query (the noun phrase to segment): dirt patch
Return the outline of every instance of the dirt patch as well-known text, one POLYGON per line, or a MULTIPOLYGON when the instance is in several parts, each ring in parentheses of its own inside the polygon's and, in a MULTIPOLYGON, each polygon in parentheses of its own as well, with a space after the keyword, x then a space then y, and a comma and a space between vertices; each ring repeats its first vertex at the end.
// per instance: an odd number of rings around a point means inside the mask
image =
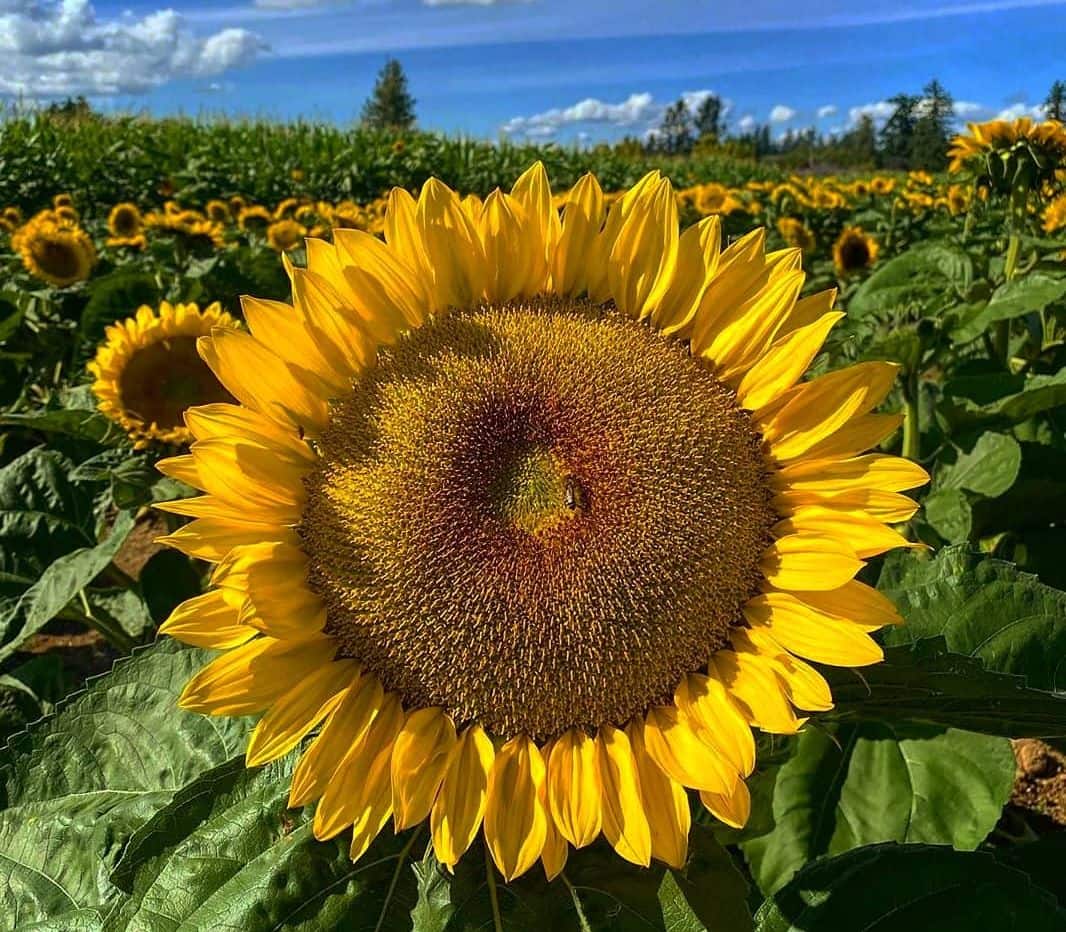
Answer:
POLYGON ((143 567, 152 556, 164 549, 161 545, 154 543, 154 539, 169 532, 165 516, 151 509, 138 520, 113 561, 116 566, 130 577, 137 579, 143 567))
POLYGON ((79 688, 85 679, 109 671, 120 653, 96 630, 88 630, 74 622, 53 621, 42 631, 29 638, 19 649, 16 658, 22 662, 35 656, 52 654, 61 657, 65 677, 70 684, 69 689, 79 688))
POLYGON ((1018 739, 1012 741, 1017 767, 1011 802, 1018 807, 1038 813, 1061 826, 1066 826, 1066 755, 1036 739, 1018 739))

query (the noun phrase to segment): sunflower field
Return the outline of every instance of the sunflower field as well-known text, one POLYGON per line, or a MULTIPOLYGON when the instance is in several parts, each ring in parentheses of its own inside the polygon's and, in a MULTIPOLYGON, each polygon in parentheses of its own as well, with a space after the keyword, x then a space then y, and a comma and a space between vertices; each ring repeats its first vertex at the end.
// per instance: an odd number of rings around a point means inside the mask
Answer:
POLYGON ((952 143, 948 173, 794 175, 724 156, 646 158, 620 148, 577 151, 295 127, 114 120, 71 125, 38 117, 8 123, 0 147, 0 748, 0 930, 637 930, 735 932, 1066 930, 1066 126, 1022 120, 972 125, 952 143))

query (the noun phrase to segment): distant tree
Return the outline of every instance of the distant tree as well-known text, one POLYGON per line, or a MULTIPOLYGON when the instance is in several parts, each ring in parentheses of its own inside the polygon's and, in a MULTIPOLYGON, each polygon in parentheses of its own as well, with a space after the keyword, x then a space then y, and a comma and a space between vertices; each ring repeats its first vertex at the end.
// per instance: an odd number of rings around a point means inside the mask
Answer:
POLYGON ((916 108, 917 117, 914 122, 910 150, 910 167, 933 171, 943 170, 947 164, 947 153, 954 117, 954 100, 940 82, 934 79, 923 88, 923 96, 916 108))
POLYGON ((669 154, 684 154, 690 152, 693 146, 692 117, 684 100, 680 99, 666 108, 659 128, 653 138, 657 149, 669 154))
POLYGON ((702 101, 696 111, 694 118, 695 130, 698 138, 716 140, 724 134, 724 126, 722 100, 712 93, 702 101))
POLYGON ((843 147, 848 150, 850 159, 854 164, 867 165, 874 165, 877 160, 877 136, 874 121, 870 114, 862 114, 854 129, 849 132, 841 141, 843 147))
POLYGON ((1046 118, 1061 121, 1066 121, 1066 82, 1057 79, 1052 85, 1045 101, 1046 118))
POLYGON ((362 123, 370 128, 400 131, 407 131, 414 127, 416 120, 414 110, 415 101, 408 91, 406 76, 399 61, 389 58, 380 71, 372 93, 364 105, 362 113, 362 123))
POLYGON ((63 119, 74 120, 86 119, 94 116, 91 105, 83 95, 75 97, 69 97, 64 100, 50 103, 44 110, 46 115, 63 119))
POLYGON ((918 106, 921 98, 913 95, 899 94, 889 99, 889 103, 895 108, 880 131, 880 143, 883 162, 888 168, 907 168, 910 164, 918 106))

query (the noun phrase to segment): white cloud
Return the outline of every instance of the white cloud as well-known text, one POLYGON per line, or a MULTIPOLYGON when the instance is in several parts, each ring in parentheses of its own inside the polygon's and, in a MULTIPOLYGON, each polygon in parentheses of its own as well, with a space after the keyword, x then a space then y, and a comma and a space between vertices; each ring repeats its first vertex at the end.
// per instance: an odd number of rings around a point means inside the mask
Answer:
POLYGON ((829 105, 824 105, 818 108, 816 112, 818 119, 823 119, 835 116, 838 112, 838 107, 834 104, 827 104, 829 105))
POLYGON ((745 133, 750 132, 756 128, 757 122, 753 115, 744 115, 739 121, 737 125, 741 132, 745 133))
POLYGON ((206 37, 196 36, 177 12, 167 9, 136 18, 130 15, 111 20, 99 20, 90 0, 1 0, 0 5, 0 92, 29 98, 81 94, 96 96, 141 92, 179 77, 210 77, 250 62, 266 48, 261 39, 245 29, 227 28, 206 37))
POLYGON ((953 107, 954 115, 961 118, 967 118, 981 115, 987 112, 988 108, 984 105, 975 102, 967 101, 955 101, 953 107))
POLYGON ((784 123, 793 119, 797 114, 796 110, 788 106, 781 104, 777 104, 771 110, 769 116, 770 123, 784 123))
POLYGON ((296 10, 335 5, 339 0, 254 0, 254 6, 261 9, 274 10, 296 10))
MULTIPOLYGON (((567 127, 588 127, 594 125, 624 128, 643 135, 653 133, 665 110, 666 104, 655 99, 650 92, 632 93, 626 100, 615 103, 607 102, 594 98, 587 98, 566 108, 554 108, 527 116, 516 116, 501 125, 503 134, 533 138, 551 138, 567 127)), ((701 103, 715 92, 705 89, 684 92, 679 96, 691 113, 695 113, 701 103)), ((729 113, 731 101, 723 100, 723 113, 729 113)))
POLYGON ((885 121, 895 111, 895 105, 885 100, 849 108, 849 125, 856 125, 863 116, 870 116, 876 124, 885 121))
POLYGON ((1045 112, 1045 108, 1043 104, 1031 106, 1023 102, 1018 102, 1001 110, 994 118, 998 120, 1014 120, 1026 116, 1039 120, 1044 118, 1045 112))

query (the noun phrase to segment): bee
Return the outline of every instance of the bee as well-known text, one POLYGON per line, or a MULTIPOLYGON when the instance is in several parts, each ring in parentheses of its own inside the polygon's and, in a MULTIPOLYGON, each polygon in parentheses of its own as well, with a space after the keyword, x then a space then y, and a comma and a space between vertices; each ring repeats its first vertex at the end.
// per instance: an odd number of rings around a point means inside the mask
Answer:
POLYGON ((572 475, 568 475, 565 480, 564 500, 567 507, 571 510, 584 509, 586 506, 586 497, 583 489, 576 477, 572 475))

